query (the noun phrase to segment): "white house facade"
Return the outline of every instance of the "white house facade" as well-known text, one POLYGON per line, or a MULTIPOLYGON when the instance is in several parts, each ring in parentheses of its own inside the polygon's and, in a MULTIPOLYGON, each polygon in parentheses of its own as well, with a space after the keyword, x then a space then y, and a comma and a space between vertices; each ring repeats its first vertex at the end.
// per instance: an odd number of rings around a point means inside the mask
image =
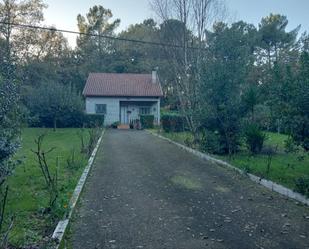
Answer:
POLYGON ((155 71, 151 74, 117 74, 95 73, 90 74, 84 89, 83 94, 85 98, 86 108, 86 114, 100 114, 104 115, 104 121, 105 125, 110 125, 116 122, 127 125, 139 119, 141 115, 153 115, 155 124, 160 124, 160 99, 163 93, 155 71))

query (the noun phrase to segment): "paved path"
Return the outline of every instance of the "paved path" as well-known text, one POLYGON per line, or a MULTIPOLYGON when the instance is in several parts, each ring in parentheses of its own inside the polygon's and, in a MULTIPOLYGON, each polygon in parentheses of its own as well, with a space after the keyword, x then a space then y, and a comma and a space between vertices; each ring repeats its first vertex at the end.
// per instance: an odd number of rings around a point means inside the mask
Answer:
POLYGON ((74 249, 115 248, 128 249, 134 248, 179 249, 222 248, 248 249, 259 248, 298 249, 309 248, 309 209, 269 191, 238 174, 222 167, 205 162, 167 142, 141 131, 124 131, 108 130, 103 139, 90 177, 83 192, 80 203, 72 224, 72 243, 74 249))

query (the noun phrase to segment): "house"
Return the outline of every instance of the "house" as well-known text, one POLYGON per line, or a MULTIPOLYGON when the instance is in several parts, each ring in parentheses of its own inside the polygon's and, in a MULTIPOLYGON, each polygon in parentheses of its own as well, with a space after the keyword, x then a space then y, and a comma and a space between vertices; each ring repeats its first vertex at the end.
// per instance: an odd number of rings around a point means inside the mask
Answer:
POLYGON ((140 115, 154 115, 154 122, 159 125, 160 121, 160 99, 163 95, 162 89, 157 74, 155 70, 150 74, 104 73, 90 73, 83 91, 83 95, 85 98, 87 114, 101 114, 105 116, 105 125, 110 125, 116 122, 127 125, 131 122, 139 119, 140 115))

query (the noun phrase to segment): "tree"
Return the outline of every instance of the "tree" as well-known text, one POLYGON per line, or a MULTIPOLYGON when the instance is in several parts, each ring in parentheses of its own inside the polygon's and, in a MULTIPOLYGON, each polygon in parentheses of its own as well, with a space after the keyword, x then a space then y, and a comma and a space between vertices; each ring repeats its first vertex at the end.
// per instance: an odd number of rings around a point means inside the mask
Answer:
POLYGON ((260 52, 261 60, 265 57, 270 70, 274 62, 284 61, 286 58, 285 56, 289 53, 291 49, 295 48, 296 43, 295 43, 300 26, 289 32, 285 31, 288 24, 288 20, 286 16, 281 15, 277 14, 270 14, 270 15, 262 19, 259 25, 259 30, 260 46, 261 50, 260 52))
POLYGON ((252 69, 254 60, 252 59, 253 55, 254 38, 256 31, 254 26, 242 22, 232 23, 230 27, 224 23, 218 23, 214 26, 213 31, 208 33, 208 49, 204 64, 203 77, 203 84, 200 90, 202 94, 202 102, 203 111, 201 116, 203 126, 206 130, 217 133, 220 145, 220 149, 219 153, 234 153, 238 150, 239 140, 241 133, 241 119, 244 115, 242 108, 242 93, 246 86, 246 79, 252 69))
POLYGON ((5 227, 6 219, 6 210, 5 210, 7 199, 8 193, 8 189, 7 180, 8 176, 12 174, 15 164, 11 159, 17 150, 19 146, 19 119, 18 102, 19 98, 17 92, 17 86, 14 81, 2 80, 0 77, 0 232, 1 236, 0 243, 1 243, 0 248, 5 247, 8 239, 8 233, 12 227, 13 223, 12 219, 7 227, 5 227))
POLYGON ((32 25, 36 25, 43 21, 43 9, 47 6, 43 4, 42 0, 28 0, 24 1, 14 0, 4 0, 3 3, 0 3, 0 21, 5 24, 0 24, 0 40, 3 39, 5 44, 5 52, 3 57, 6 67, 5 73, 6 77, 10 76, 14 73, 14 69, 13 65, 16 65, 17 62, 22 62, 27 59, 30 54, 31 54, 32 46, 35 46, 37 36, 37 32, 35 30, 27 29, 14 29, 14 23, 19 23, 32 25))
MULTIPOLYGON (((115 48, 115 53, 113 54, 113 58, 110 69, 111 71, 122 72, 140 73, 151 72, 154 68, 160 64, 159 61, 161 62, 161 54, 159 51, 159 47, 141 43, 137 44, 130 42, 118 41, 114 42, 115 48)), ((119 38, 128 39, 139 40, 147 42, 158 42, 158 28, 156 22, 152 19, 146 19, 141 23, 129 26, 127 30, 121 32, 118 36, 119 38)))
POLYGON ((107 9, 106 10, 103 6, 97 5, 89 9, 89 11, 85 17, 79 14, 77 17, 78 27, 80 32, 88 35, 80 35, 77 39, 77 49, 80 62, 80 65, 84 64, 85 70, 88 73, 90 67, 92 71, 103 71, 108 64, 104 63, 106 58, 113 50, 111 41, 103 38, 102 35, 106 35, 113 36, 115 30, 120 24, 119 18, 112 22, 110 21, 113 16, 111 10, 107 9), (90 36, 95 35, 97 36, 90 36))
POLYGON ((81 99, 80 95, 78 95, 75 89, 70 86, 65 86, 61 84, 53 82, 53 83, 50 82, 41 84, 38 88, 34 89, 28 94, 26 104, 29 109, 32 116, 37 116, 39 121, 39 125, 45 127, 53 127, 54 131, 58 126, 64 127, 77 126, 82 125, 82 120, 80 120, 82 116, 83 112, 83 103, 81 99))
POLYGON ((216 0, 204 0, 200 1, 190 0, 175 0, 171 1, 163 0, 152 0, 152 7, 163 22, 162 26, 165 30, 163 32, 163 37, 177 37, 178 41, 173 38, 172 42, 176 42, 178 48, 166 48, 166 52, 169 56, 170 60, 170 64, 173 68, 174 82, 173 88, 179 100, 179 106, 182 113, 186 118, 188 126, 197 140, 197 134, 200 123, 199 118, 201 111, 199 90, 201 85, 202 60, 205 54, 206 42, 206 33, 207 27, 220 18, 224 8, 222 1, 216 0), (166 35, 166 31, 171 31, 170 35, 166 35), (189 48, 193 46, 197 49, 189 48))
POLYGON ((73 84, 72 73, 72 65, 74 61, 73 53, 69 47, 67 40, 62 33, 51 30, 45 30, 41 31, 38 31, 38 37, 35 49, 32 52, 31 58, 28 58, 27 63, 20 65, 20 76, 23 80, 23 86, 32 87, 37 87, 43 82, 60 82, 64 84, 73 84))
POLYGON ((295 83, 295 87, 294 94, 291 100, 291 109, 288 117, 291 122, 291 134, 295 142, 303 147, 307 152, 309 149, 309 53, 305 50, 300 54, 299 65, 299 69, 298 78, 295 83))

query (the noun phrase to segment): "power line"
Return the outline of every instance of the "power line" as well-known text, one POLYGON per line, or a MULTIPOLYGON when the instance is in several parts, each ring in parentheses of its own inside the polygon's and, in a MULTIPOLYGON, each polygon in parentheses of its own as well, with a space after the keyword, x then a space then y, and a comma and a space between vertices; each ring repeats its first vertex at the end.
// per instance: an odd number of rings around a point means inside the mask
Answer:
MULTIPOLYGON (((147 41, 132 39, 117 37, 105 35, 94 34, 69 30, 62 29, 58 29, 53 27, 47 27, 32 25, 16 23, 12 23, 0 21, 0 24, 9 25, 21 28, 35 29, 52 31, 57 32, 80 35, 95 37, 98 37, 111 40, 115 40, 134 43, 145 44, 156 46, 166 47, 177 48, 184 48, 184 46, 165 43, 147 41)), ((198 49, 200 48, 189 46, 186 48, 191 49, 198 49)))

